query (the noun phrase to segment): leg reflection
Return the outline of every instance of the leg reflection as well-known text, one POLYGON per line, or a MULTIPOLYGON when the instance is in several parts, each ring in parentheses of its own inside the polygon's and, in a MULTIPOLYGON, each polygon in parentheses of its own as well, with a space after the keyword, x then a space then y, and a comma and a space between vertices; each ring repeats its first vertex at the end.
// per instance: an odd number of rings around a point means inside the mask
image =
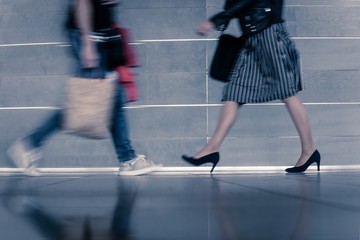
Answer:
POLYGON ((57 218, 46 211, 35 199, 36 195, 36 191, 31 186, 31 182, 28 181, 29 179, 25 179, 27 181, 23 181, 19 180, 9 182, 7 188, 4 193, 3 204, 7 210, 16 215, 21 217, 30 223, 31 223, 32 227, 38 231, 45 239, 54 240, 60 240, 64 239, 64 229, 61 223, 57 218))
POLYGON ((223 201, 218 181, 212 177, 211 176, 212 182, 212 203, 211 205, 216 217, 217 222, 218 222, 222 237, 221 239, 228 240, 237 240, 242 239, 239 234, 234 220, 231 215, 231 210, 227 208, 223 201))
POLYGON ((320 177, 320 173, 314 175, 299 174, 300 180, 300 187, 301 191, 300 191, 302 198, 301 206, 299 208, 299 214, 296 221, 295 226, 290 239, 295 240, 299 240, 308 239, 310 235, 311 227, 313 225, 312 221, 313 215, 313 204, 312 199, 319 195, 320 177))
POLYGON ((122 239, 126 240, 131 239, 135 239, 131 235, 131 217, 133 208, 136 198, 139 178, 125 177, 119 177, 118 184, 118 197, 112 220, 111 231, 113 239, 122 239))
MULTIPOLYGON (((79 209, 78 214, 73 206, 65 206, 74 210, 69 213, 63 212, 57 215, 53 213, 51 206, 45 206, 40 203, 40 196, 36 191, 36 184, 33 185, 32 179, 26 178, 14 180, 9 182, 6 190, 2 194, 2 203, 9 212, 23 219, 27 223, 31 225, 35 233, 41 235, 43 239, 54 240, 67 240, 78 239, 89 240, 94 239, 115 240, 124 240, 135 239, 131 234, 131 216, 137 193, 137 189, 139 178, 127 178, 123 177, 118 179, 116 201, 116 205, 113 213, 110 228, 108 222, 109 216, 96 216, 92 211, 84 213, 84 209, 79 209)), ((74 196, 64 196, 65 203, 74 196)), ((86 198, 84 205, 86 207, 88 201, 93 201, 93 199, 86 198)), ((57 199, 62 202, 63 199, 57 199)))

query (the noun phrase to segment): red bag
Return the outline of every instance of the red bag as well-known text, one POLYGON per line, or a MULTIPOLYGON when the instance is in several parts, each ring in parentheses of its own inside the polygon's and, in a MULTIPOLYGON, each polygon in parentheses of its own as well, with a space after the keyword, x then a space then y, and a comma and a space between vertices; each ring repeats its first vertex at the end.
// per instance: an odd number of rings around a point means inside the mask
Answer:
POLYGON ((129 45, 130 35, 131 34, 130 29, 123 28, 119 27, 117 27, 119 32, 122 37, 124 43, 123 48, 124 46, 124 52, 126 60, 126 62, 125 66, 132 67, 138 67, 139 65, 138 59, 137 58, 135 52, 131 46, 129 45))
POLYGON ((130 70, 130 68, 139 66, 139 62, 134 50, 133 49, 129 44, 130 34, 130 29, 122 28, 118 25, 114 25, 115 28, 117 28, 122 38, 124 45, 123 44, 124 49, 124 53, 126 60, 126 64, 118 67, 116 69, 117 72, 119 77, 119 84, 121 84, 124 88, 126 92, 128 102, 136 101, 139 97, 139 92, 136 83, 135 74, 134 72, 130 70))
POLYGON ((135 73, 132 71, 131 71, 129 67, 125 66, 120 66, 116 68, 116 70, 119 76, 119 83, 125 88, 127 96, 127 100, 130 102, 135 101, 139 98, 139 92, 136 84, 135 77, 135 73))

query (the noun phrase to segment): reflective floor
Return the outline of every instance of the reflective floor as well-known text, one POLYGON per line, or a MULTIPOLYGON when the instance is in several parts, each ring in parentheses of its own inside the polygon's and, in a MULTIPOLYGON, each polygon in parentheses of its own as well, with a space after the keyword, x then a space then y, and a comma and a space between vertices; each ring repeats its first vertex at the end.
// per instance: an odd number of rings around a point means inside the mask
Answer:
POLYGON ((218 174, 210 175, 206 174, 154 175, 120 178, 114 175, 56 176, 27 177, 23 176, 0 176, 0 240, 23 239, 147 239, 166 240, 177 239, 182 240, 201 239, 359 239, 360 219, 360 171, 332 172, 324 172, 318 173, 311 171, 306 174, 296 174, 288 175, 282 172, 264 173, 218 174))

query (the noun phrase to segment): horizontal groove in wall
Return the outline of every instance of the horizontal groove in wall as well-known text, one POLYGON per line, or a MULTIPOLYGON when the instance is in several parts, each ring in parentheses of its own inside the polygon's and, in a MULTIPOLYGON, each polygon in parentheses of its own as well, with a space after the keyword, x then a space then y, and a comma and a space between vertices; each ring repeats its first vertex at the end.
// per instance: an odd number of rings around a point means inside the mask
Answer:
MULTIPOLYGON (((137 44, 163 42, 184 42, 205 41, 215 41, 218 39, 216 38, 210 38, 208 39, 163 39, 143 40, 139 40, 129 43, 135 45, 137 44)), ((291 37, 291 39, 298 40, 360 40, 360 36, 339 37, 325 36, 310 37, 308 36, 301 36, 297 37, 291 37)), ((45 42, 43 43, 24 43, 4 44, 0 44, 0 47, 12 47, 31 46, 51 45, 66 46, 70 46, 68 42, 45 42)))
MULTIPOLYGON (((124 107, 124 108, 129 109, 136 109, 155 108, 166 108, 187 107, 219 107, 223 105, 224 104, 171 104, 167 105, 137 105, 124 107)), ((48 106, 39 106, 37 107, 0 107, 0 110, 52 110, 61 109, 60 107, 48 106)), ((305 105, 360 105, 360 102, 319 102, 317 103, 302 103, 305 105)), ((257 104, 244 104, 247 106, 281 106, 286 105, 283 103, 261 103, 257 104)))
POLYGON ((338 6, 345 7, 359 7, 360 5, 360 3, 354 4, 356 3, 344 3, 339 1, 339 3, 331 4, 312 4, 314 5, 308 4, 301 5, 291 4, 285 6, 287 7, 340 7, 338 6))
MULTIPOLYGON (((338 6, 345 7, 359 7, 360 5, 360 4, 351 2, 341 2, 343 3, 321 4, 285 4, 285 7, 340 7, 338 6)), ((143 7, 138 6, 134 7, 128 7, 124 6, 126 7, 122 7, 122 10, 139 10, 158 9, 172 9, 177 8, 186 9, 190 9, 194 8, 197 9, 201 7, 202 6, 185 7, 181 6, 163 6, 143 7)), ((214 8, 221 9, 223 5, 208 3, 206 5, 207 8, 214 8)))

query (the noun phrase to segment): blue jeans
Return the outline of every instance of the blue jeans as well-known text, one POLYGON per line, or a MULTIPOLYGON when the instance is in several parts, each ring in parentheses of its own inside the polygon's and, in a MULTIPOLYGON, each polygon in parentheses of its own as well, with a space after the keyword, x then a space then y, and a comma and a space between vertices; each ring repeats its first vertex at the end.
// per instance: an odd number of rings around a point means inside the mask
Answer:
MULTIPOLYGON (((117 156, 120 162, 127 161, 132 159, 137 156, 131 145, 131 143, 128 137, 127 123, 125 113, 123 108, 124 104, 124 98, 122 86, 118 84, 117 93, 114 106, 113 118, 110 130, 117 156)), ((99 66, 93 69, 85 69, 81 68, 81 64, 79 56, 79 52, 81 47, 78 36, 78 32, 74 30, 70 32, 70 37, 75 55, 76 59, 78 59, 78 64, 76 74, 78 77, 93 78, 104 78, 107 71, 109 71, 106 66, 106 55, 104 55, 103 47, 100 42, 97 45, 99 56, 99 66)), ((62 118, 62 111, 60 110, 54 114, 43 124, 31 134, 27 137, 34 147, 41 147, 49 136, 56 131, 61 130, 62 118)))

